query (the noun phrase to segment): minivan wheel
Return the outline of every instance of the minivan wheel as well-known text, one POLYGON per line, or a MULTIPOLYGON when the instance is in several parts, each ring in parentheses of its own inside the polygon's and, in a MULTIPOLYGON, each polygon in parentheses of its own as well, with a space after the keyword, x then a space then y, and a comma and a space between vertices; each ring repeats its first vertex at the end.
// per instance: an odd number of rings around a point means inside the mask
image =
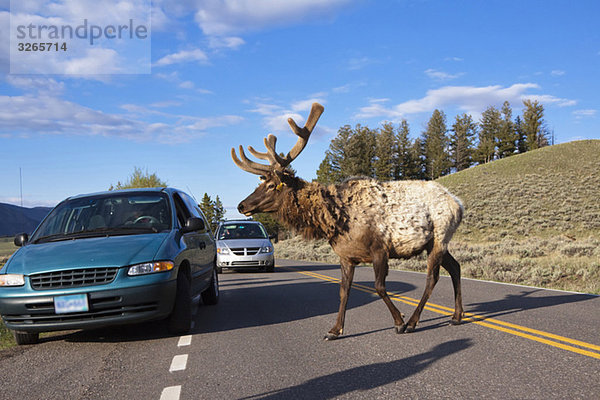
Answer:
POLYGON ((31 333, 27 332, 13 331, 13 335, 17 344, 20 345, 26 345, 37 344, 39 341, 39 333, 31 333))
POLYGON ((185 273, 180 271, 177 278, 177 284, 174 308, 168 320, 168 328, 171 333, 176 334, 183 334, 189 332, 191 328, 192 319, 191 312, 192 307, 191 288, 191 283, 185 273))
POLYGON ((216 305, 219 300, 219 295, 218 278, 217 269, 213 268, 212 278, 209 287, 205 291, 201 293, 202 300, 204 304, 209 305, 216 305))

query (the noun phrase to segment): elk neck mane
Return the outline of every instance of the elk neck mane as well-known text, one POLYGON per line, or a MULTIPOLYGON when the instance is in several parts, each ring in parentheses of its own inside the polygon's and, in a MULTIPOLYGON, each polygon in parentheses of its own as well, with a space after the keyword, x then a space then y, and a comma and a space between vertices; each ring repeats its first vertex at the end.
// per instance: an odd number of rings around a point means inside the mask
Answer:
POLYGON ((292 186, 288 190, 277 213, 279 220, 301 234, 306 239, 326 239, 331 242, 337 236, 348 229, 348 216, 345 210, 326 186, 315 182, 307 182, 294 176, 292 186))

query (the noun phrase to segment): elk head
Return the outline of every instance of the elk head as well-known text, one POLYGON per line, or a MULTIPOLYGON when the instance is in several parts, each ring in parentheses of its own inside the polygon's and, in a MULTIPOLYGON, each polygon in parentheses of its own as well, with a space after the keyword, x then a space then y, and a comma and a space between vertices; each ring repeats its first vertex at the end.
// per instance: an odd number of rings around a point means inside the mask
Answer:
POLYGON ((324 110, 323 106, 317 103, 313 103, 310 114, 304 127, 299 128, 292 118, 287 119, 290 127, 299 138, 297 142, 286 156, 279 155, 275 149, 277 138, 270 133, 264 142, 267 152, 258 152, 252 146, 248 146, 248 150, 256 158, 269 161, 270 165, 258 163, 247 158, 241 145, 239 146, 240 160, 237 156, 234 148, 231 149, 231 155, 235 164, 243 170, 260 176, 262 182, 257 189, 238 205, 238 211, 247 216, 261 212, 273 212, 278 210, 286 194, 296 189, 300 180, 285 168, 302 152, 319 118, 324 110))

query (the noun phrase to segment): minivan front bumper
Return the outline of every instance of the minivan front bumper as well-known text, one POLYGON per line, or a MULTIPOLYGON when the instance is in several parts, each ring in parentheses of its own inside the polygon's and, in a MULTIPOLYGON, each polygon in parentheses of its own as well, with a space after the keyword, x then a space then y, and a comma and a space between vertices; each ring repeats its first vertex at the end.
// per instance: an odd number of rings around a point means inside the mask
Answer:
POLYGON ((29 332, 39 332, 63 330, 96 328, 114 325, 126 324, 163 318, 169 315, 173 308, 176 289, 176 280, 170 280, 148 285, 92 291, 86 292, 85 287, 78 291, 69 292, 69 294, 86 294, 88 299, 89 311, 63 314, 56 314, 54 306, 54 296, 45 294, 41 291, 37 295, 0 297, 0 312, 7 328, 18 331, 29 332))

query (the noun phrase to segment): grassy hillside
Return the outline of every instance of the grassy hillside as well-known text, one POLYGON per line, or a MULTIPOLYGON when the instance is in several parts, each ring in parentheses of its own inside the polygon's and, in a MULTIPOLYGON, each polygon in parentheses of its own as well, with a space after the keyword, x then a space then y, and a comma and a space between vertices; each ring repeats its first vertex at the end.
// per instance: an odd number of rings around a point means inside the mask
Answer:
POLYGON ((443 177, 438 181, 463 200, 467 211, 459 232, 470 237, 495 240, 498 235, 526 236, 531 235, 551 236, 560 235, 577 238, 591 235, 600 236, 600 140, 586 140, 557 145, 510 157, 443 177))
MULTIPOLYGON (((439 182, 462 199, 466 210, 464 219, 449 249, 462 266, 463 276, 514 283, 600 294, 600 140, 585 140, 557 145, 510 157, 441 178, 439 182)), ((314 259, 319 261, 337 262, 337 258, 324 242, 300 243, 298 238, 276 244, 277 257, 314 259)), ((424 257, 417 259, 391 262, 395 268, 424 271, 425 267, 424 257)))

